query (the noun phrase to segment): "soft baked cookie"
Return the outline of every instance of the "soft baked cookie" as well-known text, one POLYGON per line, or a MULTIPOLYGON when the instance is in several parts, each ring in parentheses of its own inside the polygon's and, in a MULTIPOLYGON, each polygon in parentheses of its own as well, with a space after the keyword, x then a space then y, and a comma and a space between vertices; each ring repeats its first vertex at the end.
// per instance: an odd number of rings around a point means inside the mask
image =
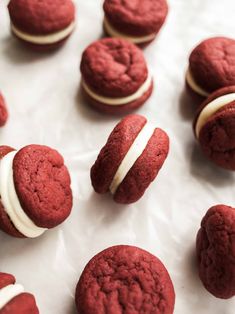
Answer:
POLYGON ((219 166, 229 170, 235 170, 235 84, 234 86, 222 88, 212 94, 204 101, 199 109, 194 122, 194 128, 196 137, 204 153, 208 158, 219 166))
POLYGON ((117 37, 125 39, 142 46, 143 45, 145 46, 154 40, 160 29, 165 21, 168 11, 168 6, 166 0, 143 0, 139 1, 133 0, 126 1, 118 0, 105 0, 103 7, 105 15, 104 18, 104 29, 107 34, 112 37, 117 37))
POLYGON ((136 247, 124 245, 110 247, 93 257, 87 265, 84 270, 77 285, 75 298, 78 314, 102 314, 106 313, 113 314, 143 314, 147 313, 164 314, 172 314, 174 309, 175 296, 173 284, 165 267, 159 259, 146 251, 136 247))
POLYGON ((32 238, 37 237, 44 233, 47 229, 55 227, 63 222, 70 215, 72 204, 72 194, 70 186, 70 175, 64 163, 63 157, 55 150, 46 146, 38 145, 29 145, 16 152, 13 148, 6 146, 0 146, 0 195, 1 199, 0 204, 0 228, 11 236, 18 237, 27 237, 32 238))
POLYGON ((56 48, 63 44, 73 31, 75 26, 75 8, 73 2, 70 0, 52 0, 54 1, 46 0, 11 0, 8 6, 11 22, 11 28, 12 32, 16 37, 29 46, 38 50, 47 50, 56 48))
POLYGON ((169 148, 169 139, 167 135, 163 130, 148 122, 146 118, 140 115, 129 115, 119 122, 110 135, 105 145, 100 152, 98 157, 95 163, 91 169, 91 178, 92 184, 96 192, 103 194, 110 191, 113 197, 116 202, 126 204, 135 202, 141 198, 152 181, 154 180, 162 166, 168 154, 169 148))
POLYGON ((9 274, 3 273, 0 272, 0 314, 39 314, 39 311, 37 307, 35 299, 33 295, 29 293, 25 293, 22 285, 15 283, 15 277, 9 274))
POLYGON ((81 85, 88 100, 95 108, 102 112, 114 114, 122 114, 133 110, 141 106, 151 95, 153 87, 153 81, 146 64, 142 51, 135 45, 123 39, 110 38, 106 38, 95 42, 89 46, 83 53, 80 67, 82 76, 82 81, 81 85))
POLYGON ((8 112, 5 100, 3 96, 0 91, 0 127, 4 126, 6 124, 8 117, 8 112))
POLYGON ((186 80, 187 84, 192 91, 198 95, 203 97, 207 97, 211 93, 218 89, 230 86, 235 85, 235 40, 230 38, 222 37, 214 37, 203 41, 193 50, 189 58, 189 67, 186 74, 186 80))
POLYGON ((209 209, 202 221, 200 229, 197 236, 196 246, 198 263, 199 273, 200 278, 207 290, 216 297, 219 298, 227 299, 235 296, 235 209, 231 207, 223 205, 217 205, 209 209))

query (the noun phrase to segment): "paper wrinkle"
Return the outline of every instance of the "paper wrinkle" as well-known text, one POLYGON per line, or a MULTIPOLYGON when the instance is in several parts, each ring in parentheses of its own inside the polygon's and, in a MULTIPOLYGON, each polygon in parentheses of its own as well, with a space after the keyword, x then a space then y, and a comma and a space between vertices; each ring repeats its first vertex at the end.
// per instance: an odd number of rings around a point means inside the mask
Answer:
POLYGON ((47 232, 39 238, 18 240, 0 232, 0 270, 14 274, 25 289, 35 295, 41 314, 75 314, 74 295, 76 284, 83 269, 92 256, 109 246, 119 244, 129 244, 141 247, 156 255, 163 261, 169 272, 174 283, 176 294, 175 314, 234 314, 235 300, 219 300, 210 295, 205 289, 198 278, 195 262, 195 239, 202 217, 210 206, 221 203, 234 205, 234 174, 220 169, 205 159, 199 148, 192 131, 193 109, 190 98, 184 88, 186 70, 190 51, 203 39, 220 34, 234 38, 234 0, 229 0, 225 2, 204 0, 168 0, 169 14, 166 23, 153 43, 143 50, 154 81, 154 90, 151 97, 142 108, 135 112, 146 116, 153 124, 166 130, 170 138, 170 150, 169 155, 157 177, 140 201, 131 205, 121 205, 114 203, 110 194, 100 196, 93 191, 90 179, 90 169, 113 128, 121 117, 102 115, 88 107, 79 90, 80 77, 79 66, 81 55, 87 45, 102 36, 102 0, 75 1, 77 9, 77 27, 65 46, 53 53, 34 53, 20 45, 10 33, 10 25, 7 10, 7 0, 2 0, 0 4, 0 87, 7 101, 10 115, 8 123, 0 131, 0 143, 11 146, 18 149, 27 144, 35 143, 48 145, 59 150, 64 157, 71 173, 74 203, 71 215, 63 224, 47 232))

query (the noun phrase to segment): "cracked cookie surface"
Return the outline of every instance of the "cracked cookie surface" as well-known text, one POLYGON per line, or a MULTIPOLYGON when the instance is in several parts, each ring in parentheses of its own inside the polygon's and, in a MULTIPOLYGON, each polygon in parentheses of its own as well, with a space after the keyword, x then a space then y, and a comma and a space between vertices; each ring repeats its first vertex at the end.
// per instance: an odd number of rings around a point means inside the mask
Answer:
POLYGON ((76 303, 79 314, 89 314, 93 313, 100 314, 142 314, 146 313, 153 314, 173 314, 175 296, 172 282, 166 269, 159 259, 146 251, 136 247, 122 245, 108 248, 97 255, 88 263, 83 272, 77 286, 76 295, 76 303))

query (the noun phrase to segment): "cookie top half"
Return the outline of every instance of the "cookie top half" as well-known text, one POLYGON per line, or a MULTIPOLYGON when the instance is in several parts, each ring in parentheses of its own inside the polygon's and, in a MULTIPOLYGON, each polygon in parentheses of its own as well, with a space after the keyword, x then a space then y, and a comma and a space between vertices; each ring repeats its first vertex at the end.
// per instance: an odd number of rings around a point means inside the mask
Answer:
POLYGON ((168 12, 168 6, 166 0, 143 0, 139 1, 135 0, 134 1, 112 0, 106 0, 104 3, 104 8, 105 16, 112 25, 120 32, 135 36, 143 36, 151 34, 158 32, 164 22, 168 12))
POLYGON ((70 25, 74 21, 75 17, 75 8, 73 2, 70 0, 11 0, 8 6, 10 17, 12 24, 20 30, 26 33, 34 35, 45 35, 57 32, 64 29, 70 25))
POLYGON ((70 176, 62 156, 55 150, 46 146, 38 145, 29 145, 18 151, 13 160, 13 171, 15 188, 22 207, 26 213, 39 227, 48 228, 52 228, 61 223, 67 218, 70 213, 72 205, 72 195, 70 185, 70 176))

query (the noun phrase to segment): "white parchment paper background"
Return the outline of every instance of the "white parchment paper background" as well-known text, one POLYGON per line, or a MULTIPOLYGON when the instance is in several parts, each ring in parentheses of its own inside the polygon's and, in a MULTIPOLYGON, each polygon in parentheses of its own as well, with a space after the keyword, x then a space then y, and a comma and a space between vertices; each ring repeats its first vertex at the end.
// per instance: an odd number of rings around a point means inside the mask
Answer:
POLYGON ((41 314, 75 314, 74 299, 74 292, 77 281, 85 265, 92 256, 108 246, 119 244, 130 244, 142 247, 156 255, 162 260, 170 272, 176 291, 175 314, 235 314, 235 300, 222 301, 212 297, 203 287, 198 278, 195 266, 195 238, 202 217, 210 206, 220 203, 234 205, 234 174, 218 169, 207 161, 201 154, 194 140, 191 127, 193 112, 190 100, 184 90, 184 73, 187 66, 187 58, 192 48, 202 39, 216 35, 235 36, 235 2, 231 0, 169 0, 170 12, 166 23, 156 41, 143 51, 155 80, 155 89, 151 98, 139 112, 167 131, 171 140, 171 147, 169 157, 157 179, 138 203, 128 206, 117 205, 107 196, 99 196, 94 193, 90 184, 89 171, 98 153, 118 119, 101 115, 86 106, 79 94, 80 73, 78 69, 82 52, 87 45, 102 36, 102 1, 94 0, 76 1, 77 11, 77 29, 64 47, 54 54, 36 54, 25 49, 10 35, 8 14, 6 6, 8 1, 0 1, 0 87, 6 98, 10 113, 10 118, 6 126, 0 130, 0 143, 18 148, 31 143, 45 144, 56 148, 62 153, 71 172, 74 197, 74 207, 71 215, 65 223, 35 240, 20 240, 12 238, 0 232, 0 270, 14 274, 18 282, 23 284, 26 290, 35 294, 41 314))

